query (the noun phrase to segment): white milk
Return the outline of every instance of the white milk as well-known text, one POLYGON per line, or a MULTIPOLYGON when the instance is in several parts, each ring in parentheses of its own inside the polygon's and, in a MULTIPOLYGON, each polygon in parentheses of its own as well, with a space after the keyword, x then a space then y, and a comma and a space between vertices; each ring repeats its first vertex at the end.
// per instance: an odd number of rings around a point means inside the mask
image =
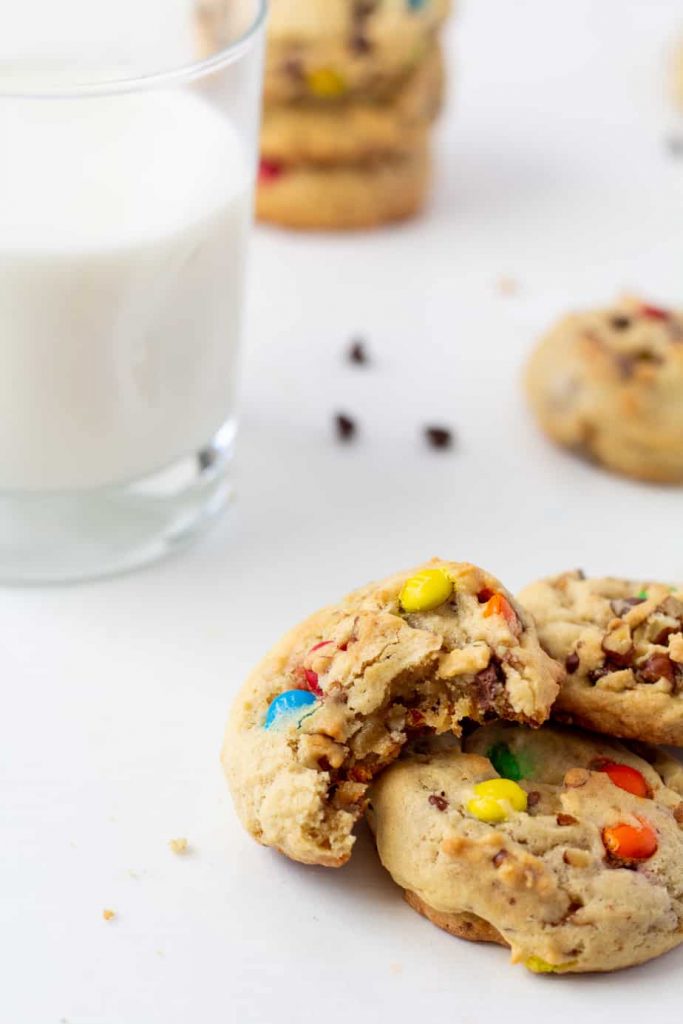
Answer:
POLYGON ((151 92, 102 98, 31 100, 0 97, 0 490, 71 491, 136 480, 200 449, 231 416, 243 294, 244 261, 251 202, 249 167, 240 143, 229 123, 199 97, 183 91, 151 92))

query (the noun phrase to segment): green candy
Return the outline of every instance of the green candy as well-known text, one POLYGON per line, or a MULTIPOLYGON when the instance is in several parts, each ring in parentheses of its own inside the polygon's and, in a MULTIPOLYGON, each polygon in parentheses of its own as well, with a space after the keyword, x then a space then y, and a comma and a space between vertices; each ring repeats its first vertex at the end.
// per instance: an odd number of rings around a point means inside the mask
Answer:
POLYGON ((491 762, 497 773, 503 778, 515 781, 519 781, 524 777, 521 765, 506 743, 499 742, 489 749, 486 755, 491 762))
POLYGON ((647 600, 648 596, 647 590, 643 589, 637 595, 638 599, 643 600, 647 600))

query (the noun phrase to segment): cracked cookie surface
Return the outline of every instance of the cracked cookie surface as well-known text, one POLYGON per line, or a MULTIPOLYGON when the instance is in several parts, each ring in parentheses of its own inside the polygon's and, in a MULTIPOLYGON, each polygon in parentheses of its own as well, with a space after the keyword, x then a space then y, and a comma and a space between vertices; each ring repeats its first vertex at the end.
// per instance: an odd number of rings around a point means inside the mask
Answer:
POLYGON ((459 733, 462 719, 486 720, 495 716, 538 725, 547 718, 563 672, 541 649, 530 617, 493 576, 471 564, 437 560, 357 590, 336 605, 323 609, 289 632, 253 672, 235 701, 227 727, 222 759, 237 811, 245 827, 258 841, 302 862, 338 866, 349 858, 353 844, 352 826, 365 812, 367 786, 373 777, 396 758, 409 737, 426 728, 437 734, 459 733))
POLYGON ((501 721, 476 729, 462 744, 464 750, 438 750, 406 757, 390 767, 372 786, 370 819, 381 860, 414 908, 447 931, 470 940, 498 942, 512 947, 512 959, 540 973, 607 971, 646 961, 683 943, 683 801, 680 793, 666 787, 659 771, 618 741, 550 725, 534 730, 501 721), (498 817, 477 795, 478 789, 491 786, 523 792, 525 807, 500 797, 498 817))
POLYGON ((629 297, 607 309, 575 314, 563 318, 542 341, 530 358, 525 376, 530 403, 542 428, 554 441, 628 476, 653 481, 683 483, 683 312, 661 309, 629 297))
POLYGON ((569 572, 528 585, 518 598, 535 617, 541 643, 550 655, 565 665, 567 674, 553 711, 553 716, 600 732, 643 741, 683 746, 683 588, 645 581, 631 581, 613 578, 586 579, 581 572, 569 572))

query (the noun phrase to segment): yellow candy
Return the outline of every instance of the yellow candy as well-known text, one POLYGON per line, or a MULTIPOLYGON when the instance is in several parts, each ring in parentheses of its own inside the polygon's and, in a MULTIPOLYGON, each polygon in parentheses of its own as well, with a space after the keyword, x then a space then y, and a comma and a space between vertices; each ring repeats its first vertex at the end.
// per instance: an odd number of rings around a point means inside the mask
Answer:
POLYGON ((342 95, 346 92, 346 85, 342 76, 335 70, 331 68, 319 68, 310 71, 307 76, 307 81, 308 87, 311 93, 320 98, 335 98, 342 95))
POLYGON ((438 569, 428 569, 420 572, 406 581, 400 593, 399 600, 402 609, 407 612, 420 612, 433 610, 446 602, 453 592, 453 583, 443 571, 438 569))
POLYGON ((538 956, 532 955, 525 962, 525 966, 531 971, 538 974, 543 974, 560 973, 570 968, 577 961, 566 962, 566 963, 554 965, 547 962, 538 956))
POLYGON ((475 796, 468 801, 467 808, 470 814, 482 821, 489 822, 501 822, 509 817, 509 807, 516 811, 527 811, 527 793, 515 782, 508 779, 493 779, 478 783, 474 788, 475 796))

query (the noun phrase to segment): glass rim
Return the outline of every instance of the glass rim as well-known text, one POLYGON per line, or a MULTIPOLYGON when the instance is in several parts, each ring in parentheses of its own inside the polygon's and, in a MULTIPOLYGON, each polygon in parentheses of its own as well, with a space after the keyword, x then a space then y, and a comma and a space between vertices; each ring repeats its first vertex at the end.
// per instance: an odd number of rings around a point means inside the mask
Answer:
POLYGON ((8 90, 0 85, 0 99, 41 100, 94 97, 129 93, 193 81, 235 62, 250 48, 266 20, 269 0, 255 0, 256 10, 247 28, 234 40, 208 57, 163 70, 97 81, 78 82, 71 85, 58 84, 53 88, 43 86, 33 89, 22 87, 15 90, 8 90))

